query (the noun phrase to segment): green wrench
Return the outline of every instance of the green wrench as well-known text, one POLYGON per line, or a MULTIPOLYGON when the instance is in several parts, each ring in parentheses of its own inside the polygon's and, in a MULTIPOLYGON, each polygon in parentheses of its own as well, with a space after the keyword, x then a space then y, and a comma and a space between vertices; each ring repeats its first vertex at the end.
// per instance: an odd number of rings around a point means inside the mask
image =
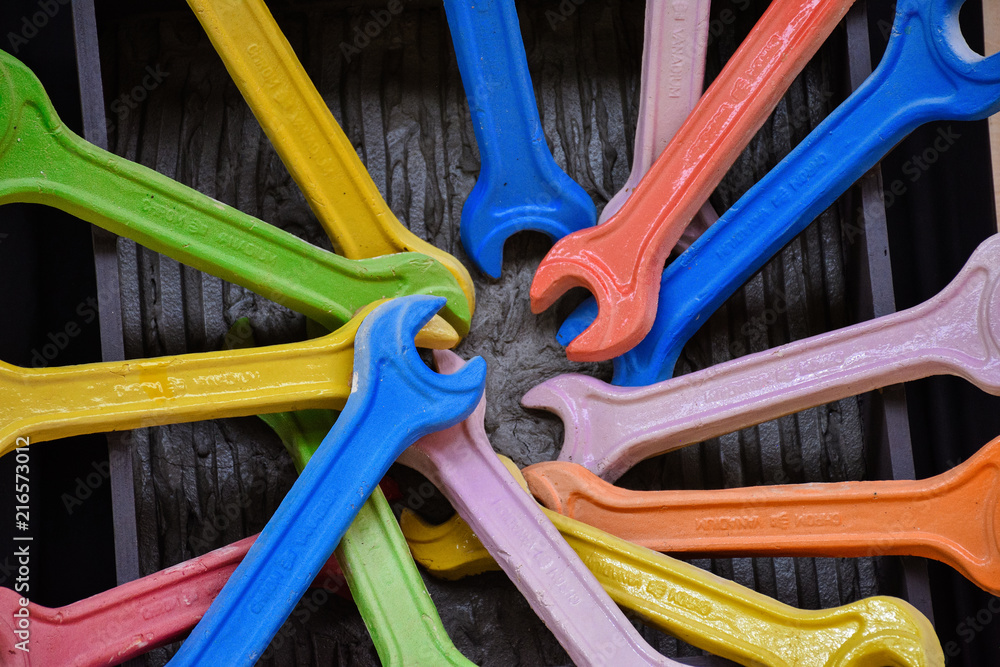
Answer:
MULTIPOLYGON (((457 667, 474 667, 451 642, 414 562, 400 528, 381 490, 376 488, 344 535, 335 553, 347 580, 349 588, 371 635, 382 664, 386 667, 424 667, 432 665, 451 665, 457 667)), ((259 415, 279 436, 300 473, 333 424, 338 413, 332 410, 313 409, 259 415)), ((255 346, 251 336, 230 336, 241 346, 255 346)), ((233 325, 233 330, 247 331, 250 323, 243 317, 233 325)))
POLYGON ((468 331, 471 314, 468 300, 452 274, 443 265, 420 253, 402 253, 363 260, 349 260, 321 249, 293 235, 217 201, 152 170, 95 147, 68 129, 59 119, 38 78, 16 58, 0 50, 0 203, 25 202, 51 205, 193 267, 242 286, 313 319, 332 331, 348 321, 356 310, 376 300, 414 294, 440 295, 448 300, 441 314, 460 334, 468 331))

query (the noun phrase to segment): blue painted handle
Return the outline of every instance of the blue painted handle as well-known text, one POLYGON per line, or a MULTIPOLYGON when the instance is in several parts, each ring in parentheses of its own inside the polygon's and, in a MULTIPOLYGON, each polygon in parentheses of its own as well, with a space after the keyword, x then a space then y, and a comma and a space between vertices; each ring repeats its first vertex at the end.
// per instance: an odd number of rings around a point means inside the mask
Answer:
POLYGON ((360 325, 355 344, 355 387, 340 416, 246 556, 170 664, 174 667, 190 665, 254 665, 329 557, 354 517, 394 460, 421 436, 456 425, 470 415, 482 397, 486 371, 485 361, 475 358, 454 375, 435 374, 421 361, 412 343, 416 333, 445 303, 444 298, 417 296, 397 299, 379 307, 360 325))
POLYGON ((556 164, 546 142, 533 90, 517 16, 513 0, 445 0, 444 5, 471 114, 482 165, 478 180, 463 208, 461 223, 461 236, 464 248, 480 270, 495 278, 500 277, 504 242, 517 231, 530 230, 542 232, 554 240, 596 223, 596 209, 588 194, 556 164))
MULTIPOLYGON (((916 127, 933 120, 973 120, 985 118, 1000 110, 1000 55, 984 59, 967 46, 958 27, 958 12, 963 0, 900 0, 889 48, 878 68, 857 90, 772 171, 741 198, 725 215, 662 273, 657 316, 651 331, 638 346, 615 360, 614 384, 626 386, 645 386, 670 378, 683 346, 732 293, 916 127)), ((563 324, 559 341, 570 340, 589 325, 597 306, 586 303, 563 324)))

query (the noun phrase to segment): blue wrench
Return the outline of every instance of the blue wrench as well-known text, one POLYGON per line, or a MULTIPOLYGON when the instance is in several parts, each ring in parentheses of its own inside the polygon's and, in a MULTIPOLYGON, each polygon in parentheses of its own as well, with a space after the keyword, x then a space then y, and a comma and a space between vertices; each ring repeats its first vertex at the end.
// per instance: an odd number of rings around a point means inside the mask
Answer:
POLYGON ((442 297, 416 296, 396 299, 377 308, 361 325, 356 338, 353 389, 342 413, 244 559, 169 665, 174 667, 190 665, 254 665, 336 547, 346 529, 393 461, 421 436, 456 425, 470 415, 483 396, 487 364, 477 357, 456 373, 442 376, 430 370, 419 357, 413 341, 415 335, 446 302, 442 297))
POLYGON ((556 164, 546 142, 534 95, 516 11, 513 0, 444 0, 444 5, 472 118, 473 126, 482 162, 478 180, 463 207, 460 228, 463 247, 479 269, 494 278, 500 278, 504 242, 517 231, 530 230, 542 232, 554 240, 596 223, 596 209, 588 194, 556 164))
MULTIPOLYGON (((880 160, 896 144, 920 125, 935 120, 980 120, 1000 111, 1000 54, 985 58, 972 51, 961 34, 958 12, 966 0, 899 0, 891 38, 885 55, 875 72, 789 155, 727 211, 723 217, 662 273, 658 312, 652 330, 638 346, 615 360, 614 385, 645 386, 670 378, 684 344, 736 289, 880 160)), ((591 299, 569 317, 558 334, 563 345, 580 334, 596 316, 596 303, 591 299)))

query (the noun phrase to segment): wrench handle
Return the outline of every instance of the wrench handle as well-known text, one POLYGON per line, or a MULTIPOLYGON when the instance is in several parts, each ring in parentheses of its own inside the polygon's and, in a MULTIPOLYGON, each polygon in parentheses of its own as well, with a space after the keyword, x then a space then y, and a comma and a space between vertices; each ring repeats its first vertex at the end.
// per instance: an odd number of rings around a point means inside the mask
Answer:
POLYGON ((474 308, 474 290, 470 274, 456 258, 421 239, 403 225, 391 211, 355 150, 312 82, 262 0, 187 0, 248 104, 337 250, 347 258, 360 259, 405 252, 420 252, 440 262, 456 277, 470 304, 470 310, 474 308))
POLYGON ((44 124, 45 118, 28 119, 27 114, 40 114, 34 106, 24 105, 16 133, 25 133, 25 141, 9 141, 0 164, 0 202, 30 202, 54 206, 178 261, 244 287, 319 322, 332 331, 343 324, 359 309, 377 300, 421 292, 447 297, 446 317, 457 322, 469 321, 468 301, 450 273, 424 254, 400 254, 364 260, 347 260, 144 167, 89 144, 58 122, 41 136, 31 130, 44 124))
POLYGON ((991 334, 990 318, 997 285, 997 272, 990 268, 1000 250, 1000 237, 994 237, 981 245, 963 270, 939 296, 909 310, 744 357, 649 387, 629 388, 611 386, 579 375, 557 377, 533 389, 521 400, 526 407, 543 407, 557 412, 564 421, 567 438, 559 459, 579 463, 610 482, 641 460, 686 445, 821 404, 896 383, 942 373, 960 374, 989 392, 998 390, 997 345, 991 334))
MULTIPOLYGON (((488 443, 485 434, 466 423, 452 428, 466 431, 465 437, 449 438, 448 432, 433 434, 417 443, 401 457, 400 462, 419 470, 441 490, 516 586, 523 591, 528 602, 557 638, 576 665, 606 664, 599 661, 614 656, 614 664, 676 664, 653 652, 634 630, 549 521, 545 520, 538 505, 520 486, 499 461, 492 449, 471 444, 478 441, 488 443)), ((477 420, 481 423, 483 408, 481 404, 477 420)))
POLYGON ((804 665, 844 666, 863 663, 858 657, 867 653, 876 654, 882 663, 924 667, 943 663, 943 656, 931 624, 919 612, 901 600, 883 597, 869 598, 850 605, 822 611, 802 611, 726 581, 689 564, 658 555, 550 511, 546 512, 574 550, 578 551, 616 603, 634 610, 652 625, 713 654, 744 664, 759 664, 777 667, 800 667, 804 665), (940 663, 931 659, 940 655, 940 663))
POLYGON ((21 435, 39 441, 105 431, 133 429, 151 425, 256 414, 284 410, 342 407, 349 393, 353 356, 353 331, 346 335, 345 329, 313 341, 246 350, 192 354, 156 359, 98 363, 47 369, 26 369, 0 364, 0 393, 4 396, 0 410, 0 456, 12 450, 21 435))

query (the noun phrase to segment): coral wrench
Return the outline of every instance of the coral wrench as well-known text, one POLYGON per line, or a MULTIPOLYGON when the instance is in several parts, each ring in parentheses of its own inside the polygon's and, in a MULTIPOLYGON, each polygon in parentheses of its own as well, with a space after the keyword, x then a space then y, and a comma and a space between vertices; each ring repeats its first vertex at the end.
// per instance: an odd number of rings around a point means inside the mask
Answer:
POLYGON ((989 393, 1000 394, 1000 235, 994 235, 981 244, 955 279, 937 296, 911 309, 730 361, 647 387, 615 387, 585 375, 563 375, 537 385, 522 398, 523 406, 550 410, 563 418, 566 438, 559 459, 579 463, 606 480, 615 481, 635 463, 658 454, 814 406, 886 386, 938 374, 961 376, 989 393))
POLYGON ((212 664, 253 665, 295 606, 389 466, 405 448, 424 435, 455 424, 469 415, 482 397, 486 371, 485 361, 476 358, 456 374, 438 375, 425 366, 413 344, 414 336, 443 304, 443 299, 419 295, 398 299, 380 305, 362 323, 357 333, 352 391, 343 411, 252 547, 197 626, 170 663, 174 666, 212 664))
MULTIPOLYGON (((664 262, 686 227, 780 100, 790 83, 822 45, 853 4, 853 0, 774 0, 749 36, 744 41, 621 209, 604 224, 573 234, 556 243, 539 266, 531 288, 532 310, 540 313, 571 287, 580 286, 590 289, 598 300, 577 316, 579 336, 568 345, 567 355, 575 361, 603 360, 622 354, 636 345, 651 328, 657 305, 657 292, 664 262)), ((563 340, 573 337, 564 332, 563 340)))
POLYGON ((704 491, 679 490, 638 492, 615 487, 575 464, 560 462, 537 463, 524 473, 533 494, 549 508, 656 551, 733 556, 820 556, 853 557, 879 555, 910 555, 932 558, 948 564, 985 590, 1000 595, 1000 438, 995 439, 962 465, 931 479, 802 484, 704 491))
POLYGON ((421 239, 403 225, 390 210, 348 139, 313 84, 262 0, 187 0, 194 11, 235 82, 337 250, 348 259, 362 259, 403 252, 419 252, 441 262, 455 277, 468 300, 470 312, 474 309, 474 289, 470 274, 456 258, 421 239))
POLYGON ((289 233, 221 203, 152 170, 97 148, 70 131, 59 119, 37 77, 14 57, 0 50, 0 203, 25 202, 51 205, 190 266, 242 286, 313 319, 332 331, 350 319, 356 311, 376 300, 423 292, 449 299, 442 315, 459 330, 467 330, 472 315, 465 294, 445 267, 425 255, 406 253, 353 261, 321 249, 289 233))
MULTIPOLYGON (((120 664, 154 649, 180 639, 193 628, 249 549, 257 536, 252 536, 198 557, 63 607, 51 609, 32 603, 27 605, 30 622, 28 652, 14 647, 20 638, 15 634, 18 624, 21 596, 10 589, 0 587, 0 654, 5 667, 100 667, 120 664)), ((346 596, 344 577, 335 559, 330 558, 312 584, 346 596)))
POLYGON ((914 128, 933 120, 975 120, 985 118, 1000 110, 1000 54, 985 58, 970 50, 959 27, 959 11, 965 0, 899 0, 890 45, 877 69, 861 86, 776 167, 736 203, 722 218, 662 274, 659 306, 649 335, 633 350, 616 361, 615 383, 644 386, 670 376, 683 344, 732 293, 914 128))
MULTIPOLYGON (((635 611, 644 621, 697 647, 749 667, 853 667, 857 665, 891 665, 895 667, 943 667, 944 653, 929 621, 908 603, 891 597, 873 597, 832 609, 809 611, 796 609, 688 564, 629 543, 583 523, 547 510, 544 512, 618 605, 635 611)), ((405 510, 400 522, 416 559, 437 576, 454 579, 499 567, 466 523, 457 514, 440 526, 429 526, 411 512, 405 510)), ((524 480, 513 463, 505 459, 505 465, 527 490, 524 480)))
MULTIPOLYGON (((649 0, 646 4, 639 109, 631 172, 624 186, 606 205, 599 218, 599 223, 603 223, 619 210, 696 105, 702 95, 709 26, 710 0, 698 0, 687 3, 677 3, 670 0, 649 0)), ((675 246, 682 251, 719 218, 714 208, 706 202, 675 246)))

